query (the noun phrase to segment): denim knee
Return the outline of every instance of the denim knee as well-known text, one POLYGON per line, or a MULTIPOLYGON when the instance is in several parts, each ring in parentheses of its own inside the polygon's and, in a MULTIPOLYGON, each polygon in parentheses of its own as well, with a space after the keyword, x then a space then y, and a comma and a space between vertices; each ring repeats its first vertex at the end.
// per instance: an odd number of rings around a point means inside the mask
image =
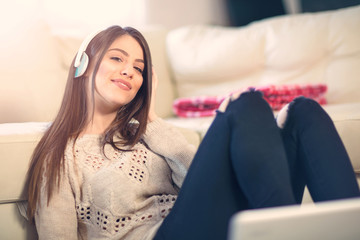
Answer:
POLYGON ((230 100, 228 105, 226 108, 225 114, 230 118, 231 123, 235 124, 239 122, 239 121, 244 122, 260 120, 264 118, 271 117, 274 121, 274 116, 272 112, 271 108, 264 98, 262 92, 253 90, 251 90, 241 94, 238 98, 230 100))
POLYGON ((296 124, 300 129, 304 127, 313 125, 314 124, 332 124, 332 120, 319 103, 312 99, 307 98, 303 97, 298 97, 291 102, 288 107, 287 112, 287 116, 285 121, 284 126, 296 124))

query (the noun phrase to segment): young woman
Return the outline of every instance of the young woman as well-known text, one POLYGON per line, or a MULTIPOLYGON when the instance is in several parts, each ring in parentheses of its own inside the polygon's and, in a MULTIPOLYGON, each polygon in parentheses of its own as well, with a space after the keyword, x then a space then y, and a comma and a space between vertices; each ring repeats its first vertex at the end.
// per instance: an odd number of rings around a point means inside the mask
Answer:
POLYGON ((295 204, 300 203, 306 184, 315 202, 359 196, 359 190, 349 158, 330 118, 315 101, 299 97, 280 113, 278 126, 271 110, 259 91, 251 91, 224 101, 197 152, 176 129, 156 116, 152 100, 157 83, 157 78, 152 66, 149 48, 143 36, 136 29, 113 26, 84 41, 70 69, 63 102, 56 118, 39 143, 33 154, 28 176, 28 216, 35 221, 40 239, 226 239, 229 218, 240 210, 295 204))

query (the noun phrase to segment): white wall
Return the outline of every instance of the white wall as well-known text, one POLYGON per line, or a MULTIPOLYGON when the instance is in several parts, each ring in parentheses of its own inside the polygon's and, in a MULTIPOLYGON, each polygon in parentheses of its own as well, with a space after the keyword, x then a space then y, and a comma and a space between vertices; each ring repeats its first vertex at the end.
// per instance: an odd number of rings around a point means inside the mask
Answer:
POLYGON ((164 25, 167 27, 172 28, 190 24, 198 24, 203 23, 207 24, 224 25, 228 25, 229 20, 227 16, 226 11, 225 0, 146 0, 146 20, 148 24, 157 25, 164 25))
MULTIPOLYGON (((43 18, 49 23, 55 33, 75 35, 82 35, 98 28, 114 24, 125 26, 133 26, 139 28, 156 25, 168 28, 173 28, 190 24, 204 24, 227 25, 229 22, 226 11, 225 0, 100 0, 0 0, 0 17, 3 25, 13 21, 17 21, 23 17, 43 18)), ((295 13, 300 11, 299 6, 299 0, 283 0, 286 8, 289 13, 295 13)))
POLYGON ((54 31, 63 34, 70 34, 72 35, 83 32, 89 32, 96 29, 111 25, 134 26, 136 27, 143 26, 146 22, 145 0, 100 0, 102 1, 94 0, 38 0, 45 19, 49 22, 54 31))
POLYGON ((152 0, 46 0, 0 0, 0 17, 3 19, 2 24, 13 21, 22 17, 43 18, 48 22, 55 33, 75 35, 82 35, 98 28, 114 24, 125 26, 133 26, 139 28, 148 26, 159 25, 168 28, 172 28, 190 24, 202 24, 200 23, 227 25, 227 20, 223 0, 152 0))

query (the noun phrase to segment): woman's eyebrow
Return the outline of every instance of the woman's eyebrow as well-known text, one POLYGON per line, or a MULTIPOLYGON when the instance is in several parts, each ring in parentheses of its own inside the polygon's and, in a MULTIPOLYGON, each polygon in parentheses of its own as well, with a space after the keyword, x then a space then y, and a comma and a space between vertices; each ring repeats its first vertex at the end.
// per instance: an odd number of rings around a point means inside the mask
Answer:
MULTIPOLYGON (((127 57, 129 57, 128 51, 127 53, 125 50, 118 48, 113 48, 108 50, 109 51, 118 51, 122 53, 127 57)), ((144 63, 144 60, 142 59, 137 59, 134 61, 144 63)))

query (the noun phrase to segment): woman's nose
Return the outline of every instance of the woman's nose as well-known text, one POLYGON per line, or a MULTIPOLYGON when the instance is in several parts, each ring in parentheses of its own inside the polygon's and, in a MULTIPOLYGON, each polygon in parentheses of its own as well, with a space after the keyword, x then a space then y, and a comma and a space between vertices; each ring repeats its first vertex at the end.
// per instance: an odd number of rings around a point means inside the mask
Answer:
POLYGON ((132 67, 128 65, 124 66, 120 73, 122 74, 120 75, 126 76, 132 78, 133 74, 132 67))

